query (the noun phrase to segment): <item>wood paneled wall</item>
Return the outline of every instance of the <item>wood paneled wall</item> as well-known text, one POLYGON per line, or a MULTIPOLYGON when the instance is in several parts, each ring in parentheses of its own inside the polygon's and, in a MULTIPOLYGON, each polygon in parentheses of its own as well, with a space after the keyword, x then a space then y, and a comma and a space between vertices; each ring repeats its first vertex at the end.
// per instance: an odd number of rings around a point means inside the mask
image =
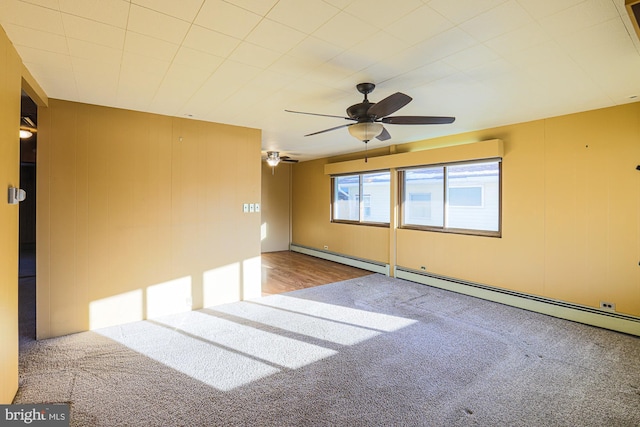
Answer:
POLYGON ((12 187, 19 187, 19 159, 20 144, 18 135, 20 116, 21 73, 22 63, 16 51, 3 31, 0 27, 0 182, 1 186, 0 203, 0 404, 10 404, 18 388, 18 231, 19 205, 8 205, 7 200, 7 188, 12 187))
POLYGON ((49 107, 39 110, 37 292, 37 338, 49 337, 242 299, 260 296, 260 213, 243 214, 242 204, 260 202, 260 134, 258 130, 50 99, 49 107))
POLYGON ((284 251, 289 249, 290 237, 291 216, 290 212, 291 204, 291 173, 292 165, 287 163, 281 163, 273 169, 264 162, 262 162, 262 193, 261 216, 261 248, 262 252, 284 251))

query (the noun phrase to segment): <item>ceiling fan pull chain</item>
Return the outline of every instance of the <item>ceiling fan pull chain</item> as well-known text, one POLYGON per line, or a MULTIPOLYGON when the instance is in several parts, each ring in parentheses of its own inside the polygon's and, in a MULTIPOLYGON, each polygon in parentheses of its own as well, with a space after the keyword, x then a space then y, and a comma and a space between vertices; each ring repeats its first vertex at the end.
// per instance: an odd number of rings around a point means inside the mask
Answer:
POLYGON ((368 153, 367 149, 368 147, 367 142, 369 141, 364 141, 365 143, 365 163, 368 163, 368 153))

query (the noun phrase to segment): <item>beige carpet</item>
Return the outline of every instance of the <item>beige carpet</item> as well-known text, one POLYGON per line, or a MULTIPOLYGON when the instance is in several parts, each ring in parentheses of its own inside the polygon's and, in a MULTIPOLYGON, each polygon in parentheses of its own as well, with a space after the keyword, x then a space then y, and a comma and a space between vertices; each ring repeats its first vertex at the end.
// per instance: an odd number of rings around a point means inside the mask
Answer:
POLYGON ((640 339, 375 274, 338 283, 100 330, 37 342, 28 337, 28 326, 21 343, 20 388, 14 403, 70 402, 73 426, 534 426, 640 426, 640 339))

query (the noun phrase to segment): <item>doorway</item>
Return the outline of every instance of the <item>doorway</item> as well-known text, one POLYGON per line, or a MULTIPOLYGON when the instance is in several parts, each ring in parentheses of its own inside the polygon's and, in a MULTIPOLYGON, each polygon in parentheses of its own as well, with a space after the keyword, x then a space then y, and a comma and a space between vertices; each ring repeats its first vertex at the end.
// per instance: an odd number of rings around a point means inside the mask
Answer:
POLYGON ((37 105, 23 90, 21 98, 21 116, 20 123, 21 129, 27 129, 31 130, 32 135, 27 137, 20 136, 20 188, 24 189, 27 195, 25 200, 20 202, 19 209, 19 334, 21 343, 25 340, 35 340, 36 332, 36 180, 37 136, 37 105))

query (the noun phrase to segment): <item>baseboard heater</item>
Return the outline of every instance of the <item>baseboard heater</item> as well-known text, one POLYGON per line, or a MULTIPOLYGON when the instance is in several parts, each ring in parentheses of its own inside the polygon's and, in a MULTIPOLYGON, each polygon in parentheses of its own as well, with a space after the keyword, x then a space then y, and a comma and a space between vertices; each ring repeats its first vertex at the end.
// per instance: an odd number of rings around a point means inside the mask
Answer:
POLYGON ((640 318, 613 312, 609 312, 589 307, 518 292, 488 286, 480 284, 405 268, 397 266, 395 270, 395 277, 423 284, 504 304, 564 319, 599 327, 633 335, 640 336, 640 318))
POLYGON ((337 253, 299 245, 291 244, 289 249, 294 252, 297 252, 316 257, 343 264, 373 272, 382 274, 389 275, 389 265, 384 263, 344 255, 337 253))

